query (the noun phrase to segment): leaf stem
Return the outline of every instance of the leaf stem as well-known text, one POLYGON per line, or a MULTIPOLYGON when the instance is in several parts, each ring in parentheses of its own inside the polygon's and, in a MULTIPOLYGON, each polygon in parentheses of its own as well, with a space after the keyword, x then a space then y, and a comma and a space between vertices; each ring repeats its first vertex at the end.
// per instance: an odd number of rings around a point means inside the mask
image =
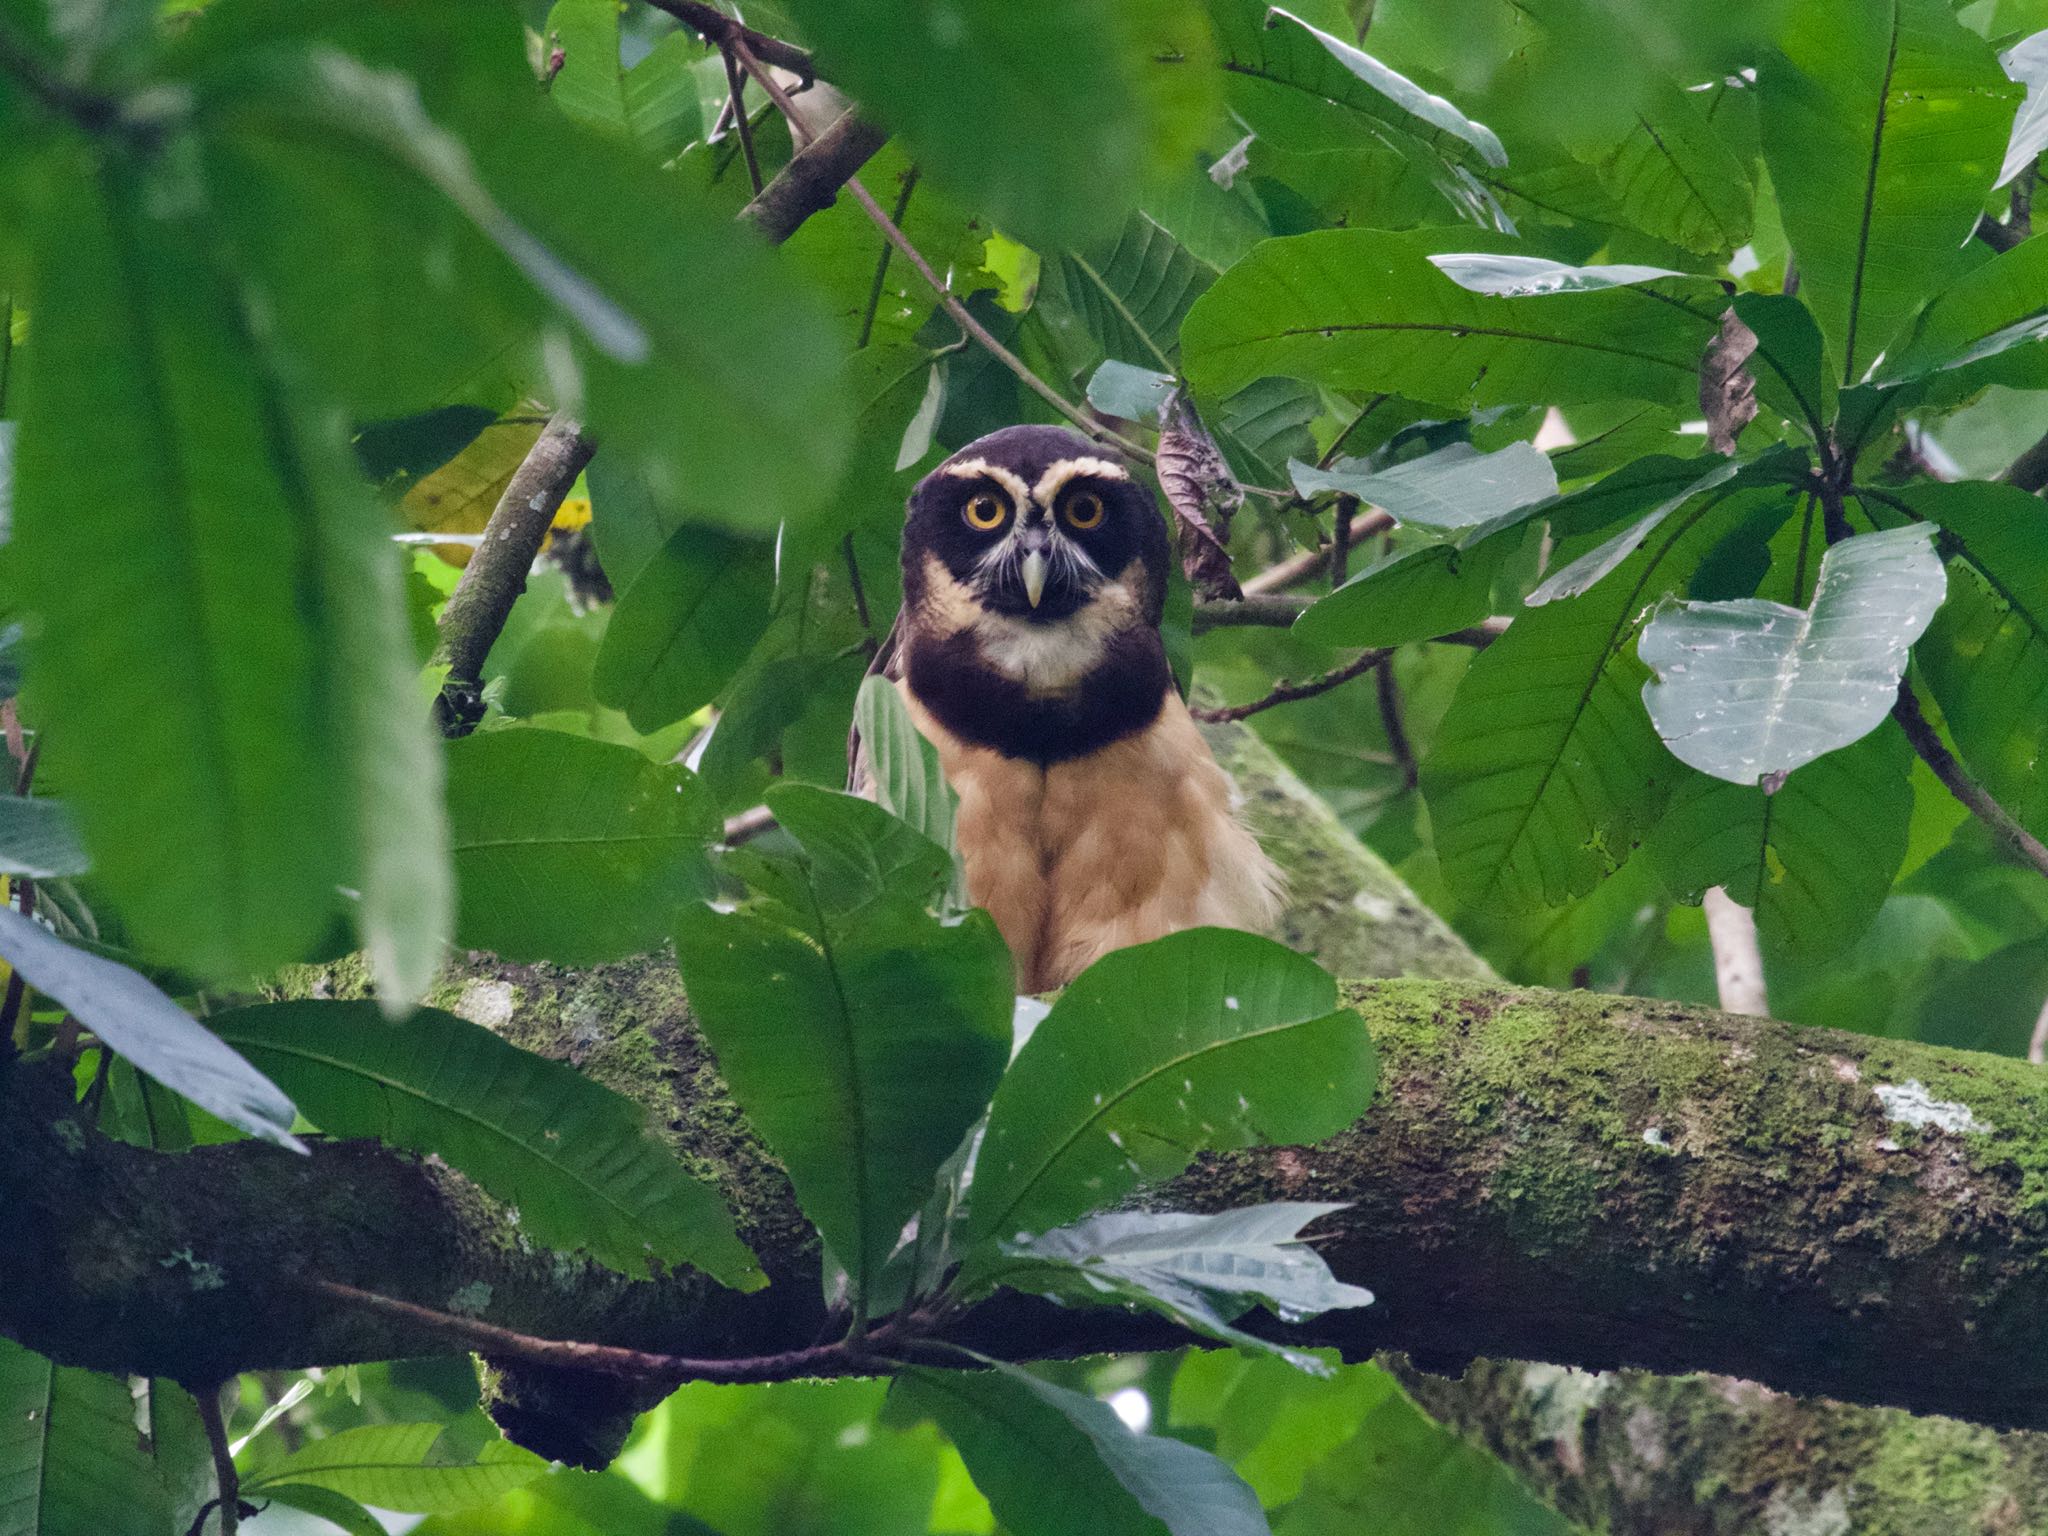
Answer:
POLYGON ((744 78, 734 56, 735 45, 722 45, 720 50, 728 83, 730 109, 745 161, 753 194, 758 197, 765 187, 744 100, 744 78))
MULTIPOLYGON (((193 1394, 211 1453, 216 1479, 219 1536, 235 1536, 241 1512, 238 1475, 230 1448, 220 1402, 222 1382, 196 1390, 193 1394)), ((195 1532, 203 1525, 205 1512, 203 1508, 192 1525, 195 1532)))
POLYGON ((1395 652, 1392 647, 1367 650, 1352 661, 1305 682, 1296 684, 1283 679, 1265 696, 1242 705, 1216 708, 1191 706, 1190 713, 1200 720, 1212 723, 1239 721, 1280 705, 1320 695, 1385 664, 1395 652))
POLYGON ((1910 744, 1953 796, 2040 873, 2048 877, 2048 847, 2024 828, 1991 795, 1969 777, 1965 769, 1924 716, 1909 679, 1902 679, 1892 714, 1904 730, 1910 744))

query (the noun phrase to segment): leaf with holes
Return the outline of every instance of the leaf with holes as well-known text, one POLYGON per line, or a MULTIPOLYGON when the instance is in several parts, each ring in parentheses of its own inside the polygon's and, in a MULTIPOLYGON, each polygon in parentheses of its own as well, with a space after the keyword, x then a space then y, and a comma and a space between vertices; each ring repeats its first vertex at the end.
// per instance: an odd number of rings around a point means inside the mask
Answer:
POLYGON ((913 1415, 930 1416, 953 1442, 1002 1525, 1019 1536, 1066 1536, 1079 1531, 1106 1536, 1271 1536, 1253 1492, 1223 1462, 1192 1445, 1166 1436, 1133 1433, 1105 1402, 1040 1380, 1017 1367, 991 1361, 986 1372, 966 1372, 907 1367, 891 1387, 891 1401, 913 1415))
POLYGON ((1844 384, 1859 382, 1915 310, 1961 272, 1967 259, 1964 247, 1999 170, 2021 89, 2007 80, 1990 45, 1958 21, 1948 0, 1804 0, 1786 10, 1776 52, 1763 60, 1758 80, 1763 150, 1800 276, 1799 297, 1816 315, 1844 384))
POLYGON ((459 943, 516 959, 592 965, 659 945, 677 904, 707 889, 703 850, 720 829, 691 775, 678 765, 653 763, 635 749, 553 731, 513 728, 483 732, 449 745, 449 804, 455 869, 460 881, 459 943))
POLYGON ((794 856, 734 856, 755 897, 736 911, 687 908, 676 925, 677 960, 693 1006, 737 1102, 787 1171, 799 1202, 849 1273, 858 1298, 869 1297, 907 1219, 924 1204, 938 1171, 986 1105, 1008 1057, 1014 983, 1009 955, 985 911, 948 926, 928 912, 946 887, 952 861, 942 848, 869 801, 785 782, 766 801, 799 850, 794 856))
POLYGON ((1657 676, 1642 691, 1651 719, 1674 755, 1703 772, 1741 785, 1790 771, 1869 733, 1890 713, 1910 649, 1943 601, 1947 582, 1928 527, 1911 527, 1861 535, 1830 547, 1822 561, 1812 604, 1805 610, 1757 598, 1708 603, 1676 602, 1658 611, 1644 631, 1638 653, 1657 676))
POLYGON ((1252 1306, 1262 1304, 1283 1320, 1295 1324, 1335 1309, 1367 1306, 1374 1300, 1369 1290, 1337 1281, 1322 1258, 1300 1236, 1304 1225, 1346 1207, 1340 1204, 1274 1202, 1213 1214, 1108 1212, 1041 1235, 1000 1244, 1001 1257, 974 1267, 972 1286, 1000 1284, 1077 1305, 1101 1305, 1105 1299, 1148 1308, 1205 1335, 1243 1347, 1274 1351, 1312 1374, 1328 1374, 1330 1368, 1314 1357, 1267 1342, 1233 1325, 1252 1306))
POLYGON ((1183 368, 1198 389, 1225 393, 1271 373, 1339 389, 1384 390, 1447 407, 1632 399, 1696 410, 1698 361, 1717 325, 1719 302, 1705 296, 1696 302, 1633 284, 1591 291, 1506 297, 1470 292, 1430 262, 1427 237, 1339 228, 1266 241, 1219 279, 1191 310, 1182 328, 1183 368))
POLYGON ((970 1194, 969 1240, 984 1241, 1042 1232, 1115 1200, 1139 1184, 1172 1177, 1199 1151, 1316 1140, 1356 1121, 1370 1099, 1378 1070, 1372 1042, 1355 1012, 1337 1006, 1335 982, 1312 961, 1262 937, 1231 930, 1197 929, 1110 953, 1070 983, 1019 1054, 996 1094, 970 1194))
POLYGON ((435 1009, 422 1009, 400 1029, 387 1026, 368 1005, 334 1000, 260 1005, 228 1012, 211 1020, 216 1033, 290 1090, 305 1117, 333 1137, 379 1139, 391 1145, 440 1158, 519 1211, 521 1230, 540 1243, 566 1251, 586 1249, 601 1263, 636 1278, 648 1274, 650 1263, 691 1265, 741 1290, 765 1284, 715 1191, 691 1177, 652 1133, 644 1108, 572 1068, 520 1049, 479 1025, 435 1009))

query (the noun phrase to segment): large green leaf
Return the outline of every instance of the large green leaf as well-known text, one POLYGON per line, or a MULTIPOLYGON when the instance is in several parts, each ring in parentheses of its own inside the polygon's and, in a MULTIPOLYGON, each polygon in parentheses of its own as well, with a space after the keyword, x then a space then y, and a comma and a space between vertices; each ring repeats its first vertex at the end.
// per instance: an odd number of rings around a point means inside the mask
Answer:
POLYGON ((273 1083, 155 987, 146 977, 126 966, 68 945, 39 923, 0 906, 0 952, 29 984, 67 1009, 110 1048, 149 1076, 242 1130, 302 1152, 306 1149, 290 1134, 294 1105, 273 1083))
MULTIPOLYGON (((236 7, 195 27, 186 59, 207 133, 207 168, 240 253, 261 276, 281 333, 352 394, 393 392, 364 367, 348 317, 363 307, 349 279, 366 269, 384 286, 378 307, 435 325, 440 307, 456 303, 487 355, 537 344, 550 396, 579 412, 607 446, 705 519, 764 530, 818 508, 829 494, 851 427, 836 380, 838 349, 819 305, 718 209, 614 136, 580 127, 535 95, 516 28, 478 26, 473 7, 450 0, 376 14, 274 3, 236 7), (677 302, 688 292, 718 296, 713 303, 677 302)), ((420 407, 447 398, 445 368, 424 375, 401 354, 394 360, 420 407)))
POLYGON ((512 959, 551 959, 564 964, 590 964, 652 949, 667 932, 675 905, 704 889, 703 849, 718 830, 690 774, 678 765, 654 763, 631 748, 543 729, 485 731, 451 745, 448 801, 454 862, 462 891, 457 937, 464 946, 488 949, 512 959))
POLYGON ((660 159, 674 153, 699 134, 702 124, 693 69, 701 50, 686 32, 665 36, 630 69, 621 68, 619 0, 558 0, 548 14, 545 35, 550 46, 562 49, 562 63, 548 90, 556 105, 572 118, 637 143, 660 159))
POLYGON ((1269 1536, 1269 1528, 1253 1492, 1224 1464, 1195 1446, 1167 1437, 1132 1433, 1106 1403, 1041 1380, 1011 1365, 995 1365, 989 1372, 969 1373, 910 1367, 898 1375, 891 1398, 913 1413, 931 1416, 953 1441, 1004 1527, 1020 1536, 1068 1536, 1083 1531, 1110 1536, 1269 1536))
POLYGON ((169 1493, 136 1429, 134 1402, 126 1379, 60 1366, 5 1339, 0 1339, 0 1536, 166 1536, 172 1519, 169 1493))
POLYGON ((24 350, 15 569, 42 622, 28 700, 104 883, 145 943, 200 974, 231 977, 296 958, 332 918, 343 884, 363 893, 356 914, 394 1004, 424 984, 446 922, 436 758, 416 698, 397 558, 326 414, 302 402, 181 228, 143 212, 152 189, 112 164, 52 202, 39 249, 38 345, 24 350))
POLYGON ((1641 635, 1639 657, 1658 675, 1644 687, 1644 701, 1659 733, 1676 757, 1703 772, 1739 785, 1787 772, 1865 736, 1890 714, 1909 652, 1946 594, 1944 571, 1927 528, 1901 528, 1851 538, 1828 549, 1821 562, 1813 601, 1806 610, 1759 598, 1676 603, 1660 609, 1641 635))
POLYGON ((1277 1346, 1233 1326, 1233 1321, 1254 1304, 1263 1304, 1289 1323, 1304 1321, 1329 1310, 1370 1305, 1371 1291, 1337 1281, 1321 1258, 1300 1236, 1305 1224, 1345 1207, 1331 1204, 1277 1202, 1213 1214, 1110 1212, 1037 1236, 1002 1245, 1003 1260, 992 1262, 984 1273, 1001 1284, 1084 1305, 1100 1305, 1105 1298, 1151 1308, 1196 1331, 1246 1348, 1276 1350, 1302 1369, 1323 1375, 1329 1368, 1314 1356, 1277 1346))
POLYGON ((948 897, 957 909, 966 910, 964 871, 959 863, 956 829, 958 798, 945 778, 937 751, 917 728, 895 683, 877 674, 865 678, 856 699, 854 719, 874 800, 942 848, 955 861, 948 897))
POLYGON ((1963 274, 1937 294, 1909 333, 1879 364, 1879 380, 1888 383, 1907 381, 1941 370, 1965 366, 2048 334, 2048 242, 2026 240, 1963 274))
POLYGON ((1949 565, 1949 595, 1915 651, 1920 675, 1937 700, 1948 728, 1972 772, 2003 805, 2037 833, 2048 833, 2048 785, 2041 768, 2048 759, 2048 519, 2042 501, 2013 486, 1973 482, 1948 485, 1914 483, 1867 505, 1901 505, 1942 528, 1942 547, 1958 555, 1949 565))
POLYGON ((1962 270, 1965 243, 1999 170, 2020 89, 2008 81, 1988 43, 1957 22, 1948 0, 1803 0, 1785 10, 1777 55, 1764 59, 1759 78, 1763 150, 1800 274, 1800 297, 1814 312, 1847 384, 1859 381, 1915 310, 1962 270))
POLYGON ((770 623, 776 568, 772 550, 694 525, 680 527, 645 565, 619 598, 597 657, 593 685, 598 700, 624 711, 636 730, 649 734, 684 718, 714 698, 738 670, 770 623))
POLYGON ((643 1108, 564 1064, 521 1050, 483 1027, 438 1010, 423 1009, 402 1027, 389 1027, 365 1004, 295 1001, 229 1011, 211 1021, 218 1034, 288 1089, 306 1117, 333 1137, 372 1137, 408 1150, 436 1155, 518 1210, 523 1232, 562 1251, 586 1248, 597 1260, 628 1275, 644 1276, 652 1263, 694 1265, 727 1284, 749 1289, 763 1282, 714 1190, 692 1178, 652 1134, 643 1108))
POLYGON ((1709 108, 1699 93, 1681 89, 1645 73, 1631 102, 1625 92, 1616 102, 1633 119, 1624 123, 1602 119, 1593 133, 1570 133, 1572 154, 1592 166, 1623 220, 1645 233, 1703 254, 1722 255, 1745 243, 1752 228, 1753 175, 1717 132, 1709 108))
POLYGON ((1045 1231, 1118 1198, 1141 1182, 1171 1177, 1200 1150, 1317 1140, 1355 1122, 1369 1101, 1378 1071, 1372 1042, 1356 1012, 1337 1007, 1335 983, 1318 965, 1269 939, 1232 930, 1195 929, 1106 955, 1069 984, 1001 1081, 974 1172, 968 1227, 971 1242, 1045 1231))
POLYGON ((874 804, 802 785, 785 784, 770 792, 767 803, 802 850, 795 858, 745 861, 756 900, 732 912, 692 906, 678 921, 675 947, 686 988, 728 1084, 756 1130, 788 1170, 799 1201, 846 1268, 860 1297, 868 1297, 907 1219, 926 1201, 936 1173, 987 1103, 1008 1055, 1013 984, 1010 960, 990 918, 978 911, 947 927, 927 912, 947 884, 951 862, 945 851, 874 804))
POLYGON ((1171 371, 1178 354, 1180 325, 1192 303, 1216 280, 1216 269, 1196 259, 1161 225, 1142 212, 1132 214, 1116 237, 1092 247, 1055 252, 1044 261, 1039 292, 1040 304, 1049 301, 1067 311, 1105 355, 1171 371))
POLYGON ((1381 509, 1403 525, 1448 534, 1490 523, 1518 509, 1557 495, 1557 479, 1547 454, 1519 440, 1489 454, 1466 443, 1454 443, 1421 457, 1377 469, 1358 459, 1341 459, 1327 469, 1292 461, 1288 466, 1293 486, 1304 497, 1326 492, 1347 494, 1381 509))
POLYGON ((1224 394, 1267 374, 1282 374, 1341 389, 1384 390, 1449 407, 1506 404, 1557 404, 1623 398, 1696 409, 1698 361, 1716 326, 1715 311, 1639 285, 1511 298, 1470 292, 1429 262, 1425 240, 1370 230, 1327 230, 1264 242, 1198 299, 1182 328, 1184 367, 1196 386, 1224 394))
POLYGON ((1104 233, 1135 201, 1141 177, 1149 163, 1176 161, 1205 125, 1211 73, 1199 67, 1211 48, 1200 14, 1155 3, 1110 3, 1106 0, 1046 0, 1026 7, 1003 0, 972 0, 939 9, 919 0, 878 0, 855 9, 831 0, 790 0, 788 9, 818 50, 820 70, 898 134, 939 182, 1024 238, 1045 243, 1104 233))
POLYGON ((1647 845, 1665 885, 1683 899, 1696 900, 1708 887, 1721 886, 1735 900, 1754 910, 1760 939, 1770 953, 1822 959, 1850 946, 1872 923, 1904 858, 1913 797, 1910 781, 1911 751, 1898 727, 1889 724, 1798 769, 1774 793, 1701 775, 1676 792, 1647 845))
MULTIPOLYGON (((1516 909, 1560 904, 1587 891, 1625 860, 1668 796, 1677 772, 1642 707, 1638 685, 1647 674, 1630 646, 1640 613, 1662 593, 1680 584, 1717 539, 1709 503, 1696 502, 1678 513, 1588 593, 1523 611, 1502 637, 1474 659, 1422 765, 1422 785, 1446 879, 1465 907, 1516 909)), ((1620 510, 1658 493, 1656 477, 1620 472, 1635 495, 1615 498, 1604 511, 1620 510)), ((1561 559, 1595 535, 1590 529, 1580 540, 1560 543, 1561 559)), ((1697 476, 1700 467, 1673 459, 1667 466, 1697 476)))
POLYGON ((548 1464, 531 1452, 500 1438, 487 1441, 471 1456, 443 1459, 436 1451, 447 1427, 438 1423, 365 1424, 306 1443, 287 1457, 243 1481, 242 1494, 256 1500, 268 1487, 295 1484, 329 1489, 366 1504, 397 1511, 427 1513, 452 1512, 487 1503, 541 1475, 548 1464))

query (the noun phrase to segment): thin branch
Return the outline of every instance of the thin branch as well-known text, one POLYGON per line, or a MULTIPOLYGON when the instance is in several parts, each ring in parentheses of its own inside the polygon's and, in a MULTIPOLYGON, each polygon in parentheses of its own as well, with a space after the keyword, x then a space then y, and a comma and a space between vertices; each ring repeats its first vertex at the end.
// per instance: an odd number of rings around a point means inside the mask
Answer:
POLYGON ((727 79, 731 111, 744 158, 753 195, 759 196, 765 187, 744 101, 745 79, 736 60, 734 46, 720 48, 727 79))
POLYGON ((481 542, 442 613, 438 659, 450 668, 434 706, 435 723, 449 737, 467 736, 484 714, 481 678, 483 665, 521 591, 561 502, 596 449, 575 419, 557 411, 514 474, 487 523, 481 542))
POLYGON ((1296 684, 1282 679, 1267 695, 1242 705, 1214 708, 1191 706, 1190 711, 1196 718, 1211 723, 1241 721, 1271 708, 1323 694, 1384 664, 1393 654, 1393 648, 1381 648, 1366 651, 1352 661, 1303 683, 1296 684))
POLYGON ((842 547, 852 594, 864 637, 862 648, 871 663, 879 650, 879 643, 866 597, 856 555, 853 533, 849 531, 844 537, 842 547))
POLYGON ((1246 627, 1288 628, 1312 602, 1309 598, 1278 594, 1269 594, 1254 597, 1196 600, 1193 612, 1193 634, 1200 635, 1219 628, 1246 627))
POLYGON ((1402 772, 1402 791, 1413 789, 1419 781, 1419 767, 1403 721, 1402 703, 1393 667, 1389 665, 1375 669, 1375 681, 1382 724, 1393 762, 1402 772))
POLYGON ((2048 847, 2021 826, 1992 796, 1970 778, 1960 761, 1950 752, 1922 712, 1909 680, 1902 679, 1892 713, 1917 753, 1961 805, 1971 811, 2022 858, 2048 877, 2048 847))
MULTIPOLYGON (((1247 596, 1283 591, 1321 575, 1329 568, 1332 549, 1326 546, 1290 557, 1256 574, 1241 585, 1247 596)), ((1353 545, 1394 528, 1394 520, 1383 511, 1376 510, 1351 521, 1349 542, 1353 545)))
POLYGON ((1720 1006, 1725 1012, 1770 1017, 1759 940, 1753 912, 1733 900, 1723 888, 1716 886, 1706 891, 1703 905, 1708 927, 1720 1006))
POLYGON ((717 47, 727 50, 737 44, 745 47, 761 60, 794 73, 809 81, 815 78, 815 66, 811 55, 804 49, 746 26, 701 0, 646 0, 650 6, 679 20, 717 47))
POLYGON ((741 220, 752 224, 773 245, 786 240, 807 218, 832 206, 840 189, 886 142, 887 134, 850 110, 805 145, 739 214, 741 220))
MULTIPOLYGON (((193 1392, 212 1457, 217 1485, 218 1536, 235 1536, 240 1517, 239 1480, 230 1448, 220 1402, 220 1383, 193 1392)), ((195 1520, 193 1530, 197 1530, 204 1520, 203 1509, 195 1520)))
POLYGON ((772 812, 763 804, 725 818, 721 841, 728 846, 737 846, 763 834, 776 826, 776 820, 772 812))
POLYGON ((781 1381, 840 1372, 871 1370, 876 1362, 869 1348, 905 1332, 918 1315, 870 1331, 861 1347, 842 1341, 768 1355, 727 1359, 694 1358, 607 1345, 535 1337, 477 1319, 439 1311, 334 1281, 314 1278, 305 1284, 336 1301, 426 1330, 489 1356, 632 1380, 678 1383, 695 1380, 731 1384, 781 1381))
MULTIPOLYGON (((885 238, 881 246, 861 324, 857 347, 864 348, 870 344, 894 248, 885 238)), ((908 207, 921 175, 920 167, 913 164, 902 177, 899 194, 891 216, 899 228, 904 222, 908 207)))

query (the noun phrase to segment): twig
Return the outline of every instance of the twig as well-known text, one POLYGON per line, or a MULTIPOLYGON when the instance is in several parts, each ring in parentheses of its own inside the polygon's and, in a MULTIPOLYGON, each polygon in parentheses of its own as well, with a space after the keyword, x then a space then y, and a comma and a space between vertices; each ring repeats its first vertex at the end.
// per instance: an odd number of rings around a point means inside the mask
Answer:
POLYGON ((435 724, 450 738, 466 736, 484 715, 481 679, 483 665, 525 583, 558 508, 596 448, 575 419, 557 411, 514 474, 487 523, 482 539, 446 606, 439 625, 440 645, 436 659, 450 668, 434 706, 435 724))
POLYGON ((737 846, 763 834, 776 825, 776 819, 767 806, 759 805, 725 819, 721 841, 728 846, 737 846))
POLYGON ((735 56, 735 44, 720 47, 727 79, 732 115, 746 165, 753 194, 757 197, 765 187, 744 101, 745 80, 735 56))
POLYGON ((1309 598, 1277 594, 1270 594, 1236 599, 1197 599, 1193 612, 1193 634, 1200 635, 1217 628, 1244 627, 1289 628, 1311 602, 1309 598))
POLYGON ((2048 847, 2019 824, 1991 795, 1973 781, 1924 716, 1909 680, 1902 679, 1893 713, 1917 753, 1958 802, 1965 806, 2018 854, 2048 877, 2048 847))
POLYGON ((1376 668, 1375 683, 1383 728, 1394 764, 1402 770, 1402 791, 1413 789, 1419 781, 1419 768, 1402 720, 1402 708, 1398 684, 1391 665, 1376 668))
POLYGON ((850 531, 844 537, 842 546, 855 608, 864 634, 863 649, 871 663, 874 659, 880 647, 869 609, 857 561, 853 535, 850 531))
MULTIPOLYGON (((235 1536, 241 1511, 238 1476, 230 1448, 220 1404, 221 1383, 195 1390, 193 1394, 212 1455, 217 1487, 216 1505, 219 1515, 218 1528, 219 1536, 235 1536)), ((203 1522, 205 1513, 203 1508, 191 1528, 196 1533, 203 1522)))
POLYGON ((677 1383, 694 1380, 733 1384, 781 1381, 807 1376, 871 1369, 876 1362, 870 1350, 906 1331, 920 1319, 913 1313, 903 1322, 889 1322, 867 1334, 861 1345, 840 1341, 776 1354, 728 1359, 694 1358, 607 1345, 539 1338, 475 1319, 439 1311, 323 1278, 304 1282, 312 1289, 335 1300, 417 1326, 491 1356, 627 1379, 677 1383))
POLYGON ((650 6, 680 20, 715 46, 725 50, 736 44, 743 45, 761 60, 799 75, 807 81, 815 79, 815 66, 811 55, 800 47, 748 27, 701 0, 646 0, 650 6))
POLYGON ((1710 887, 1703 900, 1714 964, 1719 1003, 1724 1012, 1769 1018, 1769 1008, 1756 923, 1752 911, 1733 900, 1722 887, 1710 887))
MULTIPOLYGON (((866 348, 870 343, 894 248, 885 238, 882 243, 863 316, 857 343, 857 348, 866 348)), ((893 220, 900 228, 904 222, 909 204, 921 175, 920 168, 913 164, 902 177, 899 193, 892 215, 893 220)))
MULTIPOLYGON (((1244 593, 1248 596, 1281 591, 1315 577, 1328 569, 1332 551, 1330 547, 1322 547, 1287 558, 1258 573, 1242 584, 1244 593)), ((1376 510, 1361 517, 1355 517, 1350 524, 1350 540, 1353 545, 1394 528, 1394 520, 1385 512, 1376 510)))
POLYGON ((1323 694, 1385 663, 1393 654, 1392 647, 1365 651, 1352 661, 1306 682, 1297 684, 1282 680, 1266 695, 1243 705, 1214 708, 1191 706, 1190 711, 1197 719, 1212 723, 1239 721, 1274 707, 1323 694))

